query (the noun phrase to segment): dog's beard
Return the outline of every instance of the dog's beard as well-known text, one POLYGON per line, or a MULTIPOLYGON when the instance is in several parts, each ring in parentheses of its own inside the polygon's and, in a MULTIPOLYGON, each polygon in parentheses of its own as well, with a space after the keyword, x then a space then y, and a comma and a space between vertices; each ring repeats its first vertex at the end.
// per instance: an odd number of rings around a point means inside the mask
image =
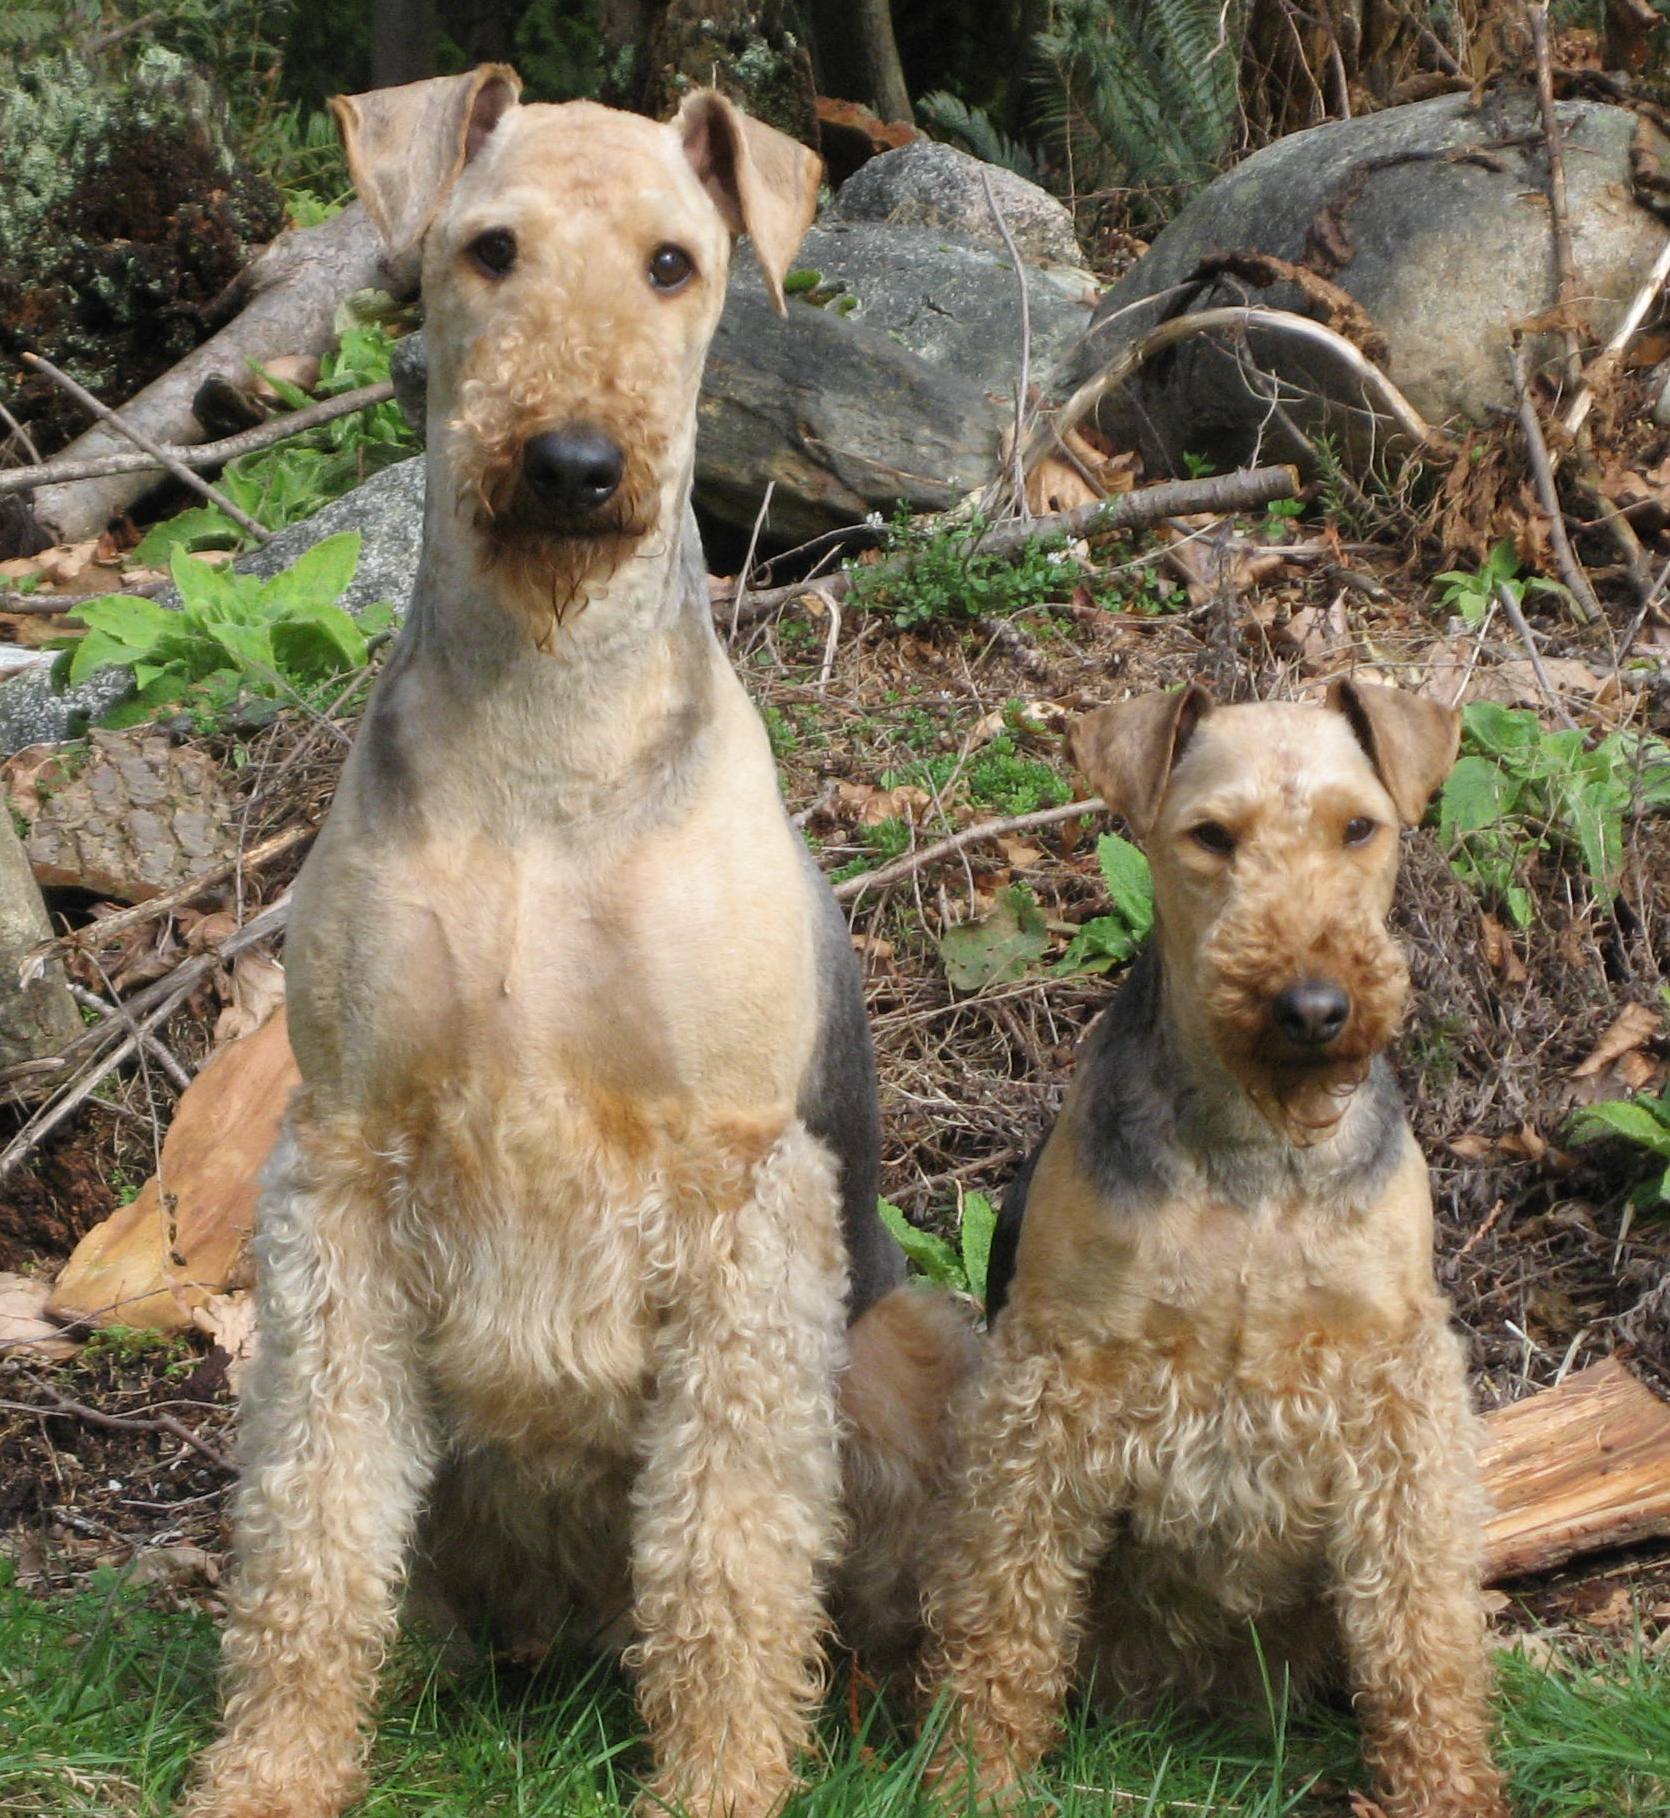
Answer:
POLYGON ((477 488, 472 515, 482 567, 496 576, 532 624, 536 646, 549 655, 556 635, 651 537, 657 527, 656 500, 624 485, 606 510, 565 520, 538 506, 515 474, 495 488, 483 483, 477 488))
POLYGON ((1216 1054, 1273 1129, 1297 1147, 1310 1147, 1334 1133, 1376 1056, 1394 1039, 1401 1024, 1409 983, 1406 959, 1381 923, 1367 914, 1348 915, 1307 928, 1297 924, 1291 898, 1272 894, 1263 901, 1238 905, 1215 926, 1201 956, 1206 983, 1203 1000, 1216 1054), (1324 1048, 1308 1049, 1289 1042, 1274 1025, 1273 1005, 1283 985, 1310 976, 1340 983, 1351 999, 1351 1014, 1341 1034, 1324 1048))

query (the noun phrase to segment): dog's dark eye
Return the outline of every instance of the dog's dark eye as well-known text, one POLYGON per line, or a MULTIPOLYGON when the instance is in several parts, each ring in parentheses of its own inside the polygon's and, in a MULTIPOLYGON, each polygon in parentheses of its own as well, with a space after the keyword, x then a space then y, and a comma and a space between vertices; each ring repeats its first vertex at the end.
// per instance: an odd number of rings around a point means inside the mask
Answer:
POLYGON ((652 283, 660 290, 671 292, 683 286, 694 273, 695 267, 690 255, 676 245, 664 244, 653 253, 649 262, 648 271, 652 283))
POLYGON ((1220 823, 1206 822, 1191 829, 1192 836, 1200 846, 1217 855, 1226 856, 1235 852, 1236 842, 1234 835, 1220 823))
POLYGON ((488 274, 494 276, 505 276, 515 265, 518 249, 515 235, 509 229, 493 228, 484 231, 470 244, 469 253, 479 267, 488 274))
POLYGON ((1349 846, 1363 846, 1370 840, 1378 829, 1378 823, 1370 817, 1355 817, 1347 823, 1344 832, 1344 843, 1349 846))

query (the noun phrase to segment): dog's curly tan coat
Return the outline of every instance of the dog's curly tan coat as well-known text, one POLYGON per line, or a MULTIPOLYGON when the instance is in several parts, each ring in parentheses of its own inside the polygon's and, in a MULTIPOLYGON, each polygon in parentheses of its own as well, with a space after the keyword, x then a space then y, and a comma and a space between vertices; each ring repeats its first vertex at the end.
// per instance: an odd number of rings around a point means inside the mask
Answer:
POLYGON ((983 1361, 955 1410, 960 1473, 928 1594, 934 1645, 923 1683, 952 1702, 938 1773, 955 1778, 960 1750, 985 1792, 1006 1798, 1046 1751, 1074 1675, 1105 1700, 1257 1694, 1343 1667, 1363 1724, 1366 1760, 1389 1818, 1499 1818, 1506 1810, 1490 1753, 1486 1634, 1478 1581, 1481 1512, 1463 1356, 1431 1272, 1432 1215, 1426 1168, 1375 1055, 1397 1030, 1408 974, 1384 927, 1397 867, 1398 822, 1413 820, 1454 757, 1455 716, 1385 690, 1346 686, 1329 709, 1277 705, 1215 709, 1198 690, 1107 709, 1076 730, 1075 757, 1149 845, 1159 912, 1154 954, 1126 1017, 1134 1033, 1095 1038, 1027 1189, 1011 1284, 983 1361), (1307 1054, 1278 1039, 1270 1006, 1287 985, 1318 975, 1350 987, 1351 1018, 1333 1042, 1307 1054))
POLYGON ((362 1785, 369 1705, 405 1583, 422 1611, 515 1647, 545 1647, 556 1632, 619 1649, 633 1672, 656 1763, 648 1802, 715 1818, 764 1818, 789 1792, 823 1675, 827 1601, 843 1593, 855 1640, 906 1641, 925 1507, 942 1466, 941 1413, 969 1342, 946 1303, 897 1284, 899 1256, 874 1219, 874 1091, 858 983, 843 923, 781 805, 766 734, 716 641, 689 499, 698 379, 721 306, 733 233, 745 226, 776 289, 816 199, 817 160, 704 91, 665 126, 587 105, 518 108, 511 73, 492 68, 339 103, 356 183, 396 251, 422 242, 429 351, 428 480, 423 561, 408 616, 297 891, 287 958, 292 1036, 303 1078, 259 1213, 261 1353, 247 1399, 228 1633, 226 1731, 205 1755, 188 1808, 195 1818, 332 1818, 362 1785), (552 508, 523 452, 578 425, 619 445, 621 482, 597 509, 552 508), (657 288, 656 251, 674 242, 689 272, 657 288))

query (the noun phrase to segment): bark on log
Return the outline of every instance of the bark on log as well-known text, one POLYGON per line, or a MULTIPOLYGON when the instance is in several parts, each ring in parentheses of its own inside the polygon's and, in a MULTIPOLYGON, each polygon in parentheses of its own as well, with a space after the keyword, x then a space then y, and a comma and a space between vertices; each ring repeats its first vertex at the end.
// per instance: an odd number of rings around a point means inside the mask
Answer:
POLYGON ((53 933, 30 863, 4 804, 0 802, 0 1069, 53 1055, 82 1028, 80 1018, 56 958, 29 984, 21 984, 18 970, 31 950, 53 933))
POLYGON ((1670 1408, 1614 1358, 1568 1377, 1564 1383, 1488 1415, 1480 1467, 1494 1507, 1485 1528, 1486 1582, 1544 1572, 1579 1554, 1670 1535, 1670 1408))
MULTIPOLYGON (((237 380, 247 373, 249 360, 266 361, 286 353, 317 353, 331 346, 337 307, 352 292, 373 286, 410 291, 416 272, 391 272, 384 264, 382 239, 357 201, 327 223, 282 234, 251 263, 239 284, 247 299, 238 314, 218 333, 120 408, 123 418, 159 443, 176 444, 203 441, 203 430, 192 413, 192 400, 201 382, 216 372, 237 380)), ((51 542, 71 542, 94 536, 156 483, 155 473, 127 473, 42 487, 33 496, 33 517, 51 542)), ((91 429, 61 451, 61 458, 79 460, 128 451, 129 442, 102 424, 91 429)))

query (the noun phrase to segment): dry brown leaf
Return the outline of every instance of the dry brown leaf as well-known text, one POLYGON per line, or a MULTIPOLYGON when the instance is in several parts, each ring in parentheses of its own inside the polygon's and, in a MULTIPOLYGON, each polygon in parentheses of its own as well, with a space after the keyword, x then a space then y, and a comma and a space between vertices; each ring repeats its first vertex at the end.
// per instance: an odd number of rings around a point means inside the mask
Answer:
POLYGON ((256 1307, 253 1295, 246 1290, 214 1295, 191 1310, 191 1321, 228 1355, 227 1382, 234 1396, 241 1398, 242 1388, 254 1359, 258 1342, 256 1307))
POLYGON ((82 1346, 65 1335, 62 1327, 45 1317, 45 1308, 51 1293, 51 1285, 11 1272, 0 1272, 0 1357, 27 1356, 50 1360, 61 1360, 75 1355, 82 1346))
POLYGON ((214 1028, 216 1044, 233 1041, 258 1029, 284 1000, 285 978, 283 967, 269 955, 252 950, 237 956, 231 970, 231 1000, 222 1010, 214 1028))
POLYGON ((872 826, 889 819, 903 819, 914 822, 920 812, 931 804, 931 797, 919 787, 900 785, 891 789, 880 789, 868 784, 843 780, 836 785, 833 806, 838 818, 849 824, 872 826))
POLYGON ((1649 1006, 1633 1002, 1626 1004, 1590 1053, 1571 1071, 1570 1078, 1584 1078, 1597 1074, 1656 1035, 1661 1025, 1660 1012, 1649 1006))
POLYGON ((1486 913, 1481 915, 1481 940, 1487 963, 1492 970, 1500 974, 1506 982, 1518 984, 1526 981, 1529 975, 1506 927, 1493 915, 1486 913))

